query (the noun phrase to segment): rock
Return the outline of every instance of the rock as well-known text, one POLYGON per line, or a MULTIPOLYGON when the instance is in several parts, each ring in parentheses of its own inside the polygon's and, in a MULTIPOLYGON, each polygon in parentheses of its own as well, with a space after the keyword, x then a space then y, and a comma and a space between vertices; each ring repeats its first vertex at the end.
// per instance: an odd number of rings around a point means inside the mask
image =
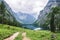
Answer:
POLYGON ((40 11, 40 15, 38 17, 37 21, 34 23, 37 23, 39 26, 41 22, 42 25, 46 20, 47 18, 47 15, 50 11, 51 8, 56 6, 60 6, 60 0, 49 0, 49 1, 42 11, 40 11))

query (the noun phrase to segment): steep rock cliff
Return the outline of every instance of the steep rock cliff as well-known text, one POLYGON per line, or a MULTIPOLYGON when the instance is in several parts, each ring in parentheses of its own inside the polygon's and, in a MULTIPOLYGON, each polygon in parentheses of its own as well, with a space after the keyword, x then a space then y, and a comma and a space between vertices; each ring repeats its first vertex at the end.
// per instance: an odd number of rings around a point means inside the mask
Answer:
POLYGON ((60 0, 49 0, 49 1, 45 7, 41 12, 40 10, 40 15, 39 15, 37 20, 38 21, 34 22, 40 26, 40 24, 44 24, 45 20, 47 20, 47 15, 50 11, 51 8, 56 6, 60 6, 60 0))

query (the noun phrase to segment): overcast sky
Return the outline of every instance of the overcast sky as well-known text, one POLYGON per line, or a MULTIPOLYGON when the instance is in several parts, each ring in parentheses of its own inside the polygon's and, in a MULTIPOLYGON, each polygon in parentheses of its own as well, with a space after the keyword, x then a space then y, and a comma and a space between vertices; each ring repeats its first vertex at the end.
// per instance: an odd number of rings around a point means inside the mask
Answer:
POLYGON ((49 0, 4 0, 7 2, 14 12, 18 13, 19 12, 27 13, 28 14, 35 15, 36 19, 38 17, 39 13, 46 5, 49 0))

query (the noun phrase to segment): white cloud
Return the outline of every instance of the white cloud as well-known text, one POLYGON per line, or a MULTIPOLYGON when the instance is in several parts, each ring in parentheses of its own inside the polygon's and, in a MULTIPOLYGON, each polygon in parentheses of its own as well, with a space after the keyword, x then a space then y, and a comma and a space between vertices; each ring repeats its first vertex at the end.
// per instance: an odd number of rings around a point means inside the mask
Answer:
POLYGON ((5 0, 9 5, 12 9, 13 11, 17 13, 18 12, 24 12, 25 13, 32 14, 36 13, 36 19, 38 17, 39 13, 45 6, 49 0, 5 0))
POLYGON ((26 19, 27 16, 20 16, 18 17, 22 20, 26 19))

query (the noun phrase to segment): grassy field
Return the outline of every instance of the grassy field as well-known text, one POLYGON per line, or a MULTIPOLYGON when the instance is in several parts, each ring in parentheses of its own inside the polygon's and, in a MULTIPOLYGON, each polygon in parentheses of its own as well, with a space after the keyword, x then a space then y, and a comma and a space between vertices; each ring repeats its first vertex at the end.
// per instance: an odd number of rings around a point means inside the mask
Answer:
MULTIPOLYGON (((6 25, 2 24, 4 25, 0 24, 0 40, 2 40, 10 36, 14 33, 16 32, 20 32, 19 36, 16 37, 15 40, 22 40, 22 34, 21 36, 22 32, 26 31, 25 32, 27 33, 27 37, 31 38, 31 40, 47 40, 45 39, 51 40, 51 34, 53 34, 49 31, 44 30, 36 31, 31 30, 18 27, 6 25)), ((57 33, 56 32, 57 36, 56 40, 60 40, 60 33, 57 33)))

